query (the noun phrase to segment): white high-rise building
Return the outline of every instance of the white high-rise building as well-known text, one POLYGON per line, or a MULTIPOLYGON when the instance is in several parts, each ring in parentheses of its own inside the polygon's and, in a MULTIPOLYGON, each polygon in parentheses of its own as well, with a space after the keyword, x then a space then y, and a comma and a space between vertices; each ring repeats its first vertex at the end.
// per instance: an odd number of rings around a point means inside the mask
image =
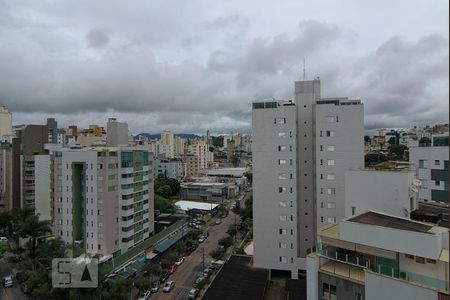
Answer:
POLYGON ((253 155, 253 198, 254 234, 254 263, 256 267, 291 271, 292 277, 297 278, 299 271, 306 269, 306 256, 309 249, 315 244, 317 229, 328 223, 334 223, 345 216, 345 204, 344 171, 348 169, 360 168, 364 166, 363 153, 363 105, 360 99, 336 98, 320 99, 320 80, 295 82, 295 101, 281 101, 271 100, 254 102, 252 111, 253 155))
POLYGON ((11 114, 8 109, 4 106, 0 106, 0 139, 3 139, 3 136, 8 136, 12 135, 12 118, 11 114))
POLYGON ((74 150, 65 148, 53 152, 53 206, 54 234, 69 244, 76 243, 82 245, 85 252, 92 255, 99 254, 106 255, 124 253, 150 236, 154 229, 153 172, 149 153, 145 148, 135 147, 116 147, 74 150))

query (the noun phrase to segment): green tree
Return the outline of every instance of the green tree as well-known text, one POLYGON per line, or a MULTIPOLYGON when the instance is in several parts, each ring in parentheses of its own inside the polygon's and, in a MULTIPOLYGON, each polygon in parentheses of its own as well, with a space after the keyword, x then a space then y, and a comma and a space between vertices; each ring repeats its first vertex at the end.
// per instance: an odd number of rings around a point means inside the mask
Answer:
POLYGON ((213 250, 209 253, 210 255, 213 259, 218 260, 222 259, 224 254, 225 253, 223 249, 219 248, 213 250))
POLYGON ((130 284, 132 283, 129 279, 125 279, 117 277, 113 280, 107 281, 107 282, 102 290, 102 297, 103 299, 114 300, 118 300, 129 299, 132 285, 130 284))
POLYGON ((250 172, 245 172, 244 175, 247 179, 251 186, 252 182, 252 173, 250 172))
POLYGON ((212 136, 212 142, 213 146, 218 147, 223 147, 223 145, 224 137, 222 136, 212 136))
POLYGON ((419 140, 419 144, 431 144, 431 139, 427 137, 423 137, 419 140))
POLYGON ((29 254, 31 259, 35 259, 36 255, 37 239, 47 234, 51 233, 51 229, 49 225, 49 222, 45 221, 40 221, 38 215, 32 215, 23 222, 19 228, 18 233, 20 237, 26 237, 30 238, 28 243, 29 247, 29 254))
POLYGON ((229 235, 228 237, 220 239, 218 242, 219 245, 224 247, 226 249, 232 246, 233 244, 233 240, 229 235))
POLYGON ((158 210, 163 213, 175 213, 177 210, 176 206, 172 203, 172 201, 161 196, 157 194, 155 194, 155 206, 154 204, 155 210, 158 210))
POLYGON ((388 157, 385 155, 381 153, 369 153, 365 155, 365 165, 366 167, 371 165, 386 161, 388 160, 388 157))
POLYGON ((148 278, 144 277, 138 277, 134 282, 134 286, 138 289, 139 293, 141 293, 149 289, 150 283, 148 278))
POLYGON ((239 154, 235 153, 234 153, 232 157, 232 160, 231 161, 234 167, 238 167, 240 164, 240 158, 239 154))
POLYGON ((218 209, 219 214, 222 214, 227 212, 229 210, 222 204, 220 204, 217 209, 218 209))
POLYGON ((166 185, 159 187, 156 191, 157 194, 165 198, 169 198, 170 197, 172 193, 171 189, 169 185, 166 185))
POLYGON ((394 154, 395 154, 396 158, 399 159, 403 159, 405 156, 405 151, 409 150, 407 149, 409 148, 405 145, 400 145, 402 144, 396 145, 395 144, 389 146, 389 153, 394 154))
POLYGON ((370 136, 366 135, 364 136, 364 140, 366 143, 370 143, 371 141, 370 136))

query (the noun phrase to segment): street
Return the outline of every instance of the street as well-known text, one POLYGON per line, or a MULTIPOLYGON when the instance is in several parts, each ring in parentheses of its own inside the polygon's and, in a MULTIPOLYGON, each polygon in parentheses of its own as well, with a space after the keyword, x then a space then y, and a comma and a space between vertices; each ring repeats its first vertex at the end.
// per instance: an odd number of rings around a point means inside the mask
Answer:
MULTIPOLYGON (((0 287, 0 299, 13 300, 25 299, 26 297, 22 292, 20 289, 19 284, 14 276, 13 277, 14 286, 12 287, 4 288, 2 284, 0 287)), ((5 253, 5 255, 0 261, 0 278, 7 276, 12 274, 12 263, 9 262, 6 255, 11 253, 5 253)))
POLYGON ((227 236, 227 231, 230 225, 235 222, 235 215, 231 210, 228 216, 222 220, 222 223, 218 225, 213 225, 217 217, 212 218, 208 223, 204 225, 204 229, 209 229, 209 236, 196 250, 186 257, 184 263, 180 266, 178 268, 176 272, 169 277, 175 282, 175 288, 169 293, 162 293, 162 286, 158 292, 158 293, 152 295, 151 299, 187 299, 187 295, 197 278, 203 271, 203 252, 205 259, 205 266, 213 260, 208 254, 217 247, 220 239, 227 236))

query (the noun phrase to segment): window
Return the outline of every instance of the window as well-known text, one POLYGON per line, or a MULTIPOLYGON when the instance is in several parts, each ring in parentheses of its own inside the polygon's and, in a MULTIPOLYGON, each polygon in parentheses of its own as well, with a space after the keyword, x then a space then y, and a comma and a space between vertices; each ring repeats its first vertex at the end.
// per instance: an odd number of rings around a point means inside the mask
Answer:
POLYGON ((333 145, 327 145, 327 151, 331 152, 335 151, 335 146, 333 145))
POLYGON ((323 288, 322 295, 323 298, 321 299, 337 299, 336 294, 336 286, 327 283, 323 283, 322 288, 323 288))
POLYGON ((279 180, 283 180, 287 179, 287 174, 285 173, 280 173, 279 175, 278 173, 278 178, 279 180))
POLYGON ((278 147, 278 151, 281 152, 283 152, 287 150, 287 146, 283 145, 279 145, 278 147))
POLYGON ((279 259, 280 262, 283 263, 287 263, 287 258, 282 256, 280 256, 279 259))
POLYGON ((335 160, 327 160, 327 165, 330 166, 334 166, 335 164, 335 160))
POLYGON ((278 118, 277 120, 277 124, 286 124, 286 118, 278 118))
POLYGON ((320 151, 323 151, 323 145, 320 145, 320 151))
POLYGON ((324 206, 323 202, 320 202, 320 208, 324 208, 324 206))
POLYGON ((332 130, 328 131, 326 131, 326 136, 329 137, 334 137, 335 135, 334 131, 332 130))
POLYGON ((280 201, 279 204, 279 206, 284 208, 287 207, 287 202, 285 201, 280 201))
POLYGON ((435 164, 434 162, 435 165, 440 165, 440 161, 439 160, 435 160, 435 164))
POLYGON ((351 207, 352 213, 352 215, 355 215, 356 213, 356 207, 354 206, 351 207))
POLYGON ((423 169, 426 168, 425 165, 425 160, 419 160, 419 168, 423 169))
POLYGON ((287 247, 287 243, 283 242, 280 242, 279 244, 279 248, 284 249, 288 248, 287 247))
POLYGON ((287 220, 287 216, 283 215, 282 215, 278 218, 280 218, 280 221, 286 221, 287 220))
POLYGON ((335 209, 336 207, 336 203, 334 202, 330 202, 327 204, 327 208, 330 209, 335 209))
POLYGON ((286 137, 286 132, 279 132, 278 135, 278 137, 286 137))
POLYGON ((413 259, 416 257, 413 255, 405 254, 405 257, 409 259, 413 259))
POLYGON ((324 221, 324 217, 322 215, 321 217, 320 220, 321 218, 321 223, 325 222, 324 221))
POLYGON ((335 188, 327 188, 327 194, 330 195, 334 195, 335 193, 335 188))
POLYGON ((287 192, 287 188, 283 187, 279 187, 279 193, 286 193, 287 192))
POLYGON ((320 163, 321 167, 323 164, 323 160, 321 158, 320 163))
POLYGON ((287 160, 283 159, 279 159, 279 165, 285 165, 287 162, 287 160))
POLYGON ((336 223, 336 217, 328 217, 327 220, 328 223, 333 224, 331 223, 336 223))
POLYGON ((355 300, 363 300, 362 294, 360 293, 356 293, 355 296, 355 300))
POLYGON ((336 120, 337 119, 333 116, 327 116, 326 119, 326 121, 330 123, 334 123, 336 120))
POLYGON ((440 181, 435 181, 435 186, 440 186, 440 181))
POLYGON ((320 179, 323 179, 323 174, 321 172, 320 176, 320 179))
POLYGON ((287 230, 285 229, 279 229, 279 234, 282 235, 286 235, 287 234, 287 230))
POLYGON ((327 174, 327 180, 335 180, 335 174, 327 174))

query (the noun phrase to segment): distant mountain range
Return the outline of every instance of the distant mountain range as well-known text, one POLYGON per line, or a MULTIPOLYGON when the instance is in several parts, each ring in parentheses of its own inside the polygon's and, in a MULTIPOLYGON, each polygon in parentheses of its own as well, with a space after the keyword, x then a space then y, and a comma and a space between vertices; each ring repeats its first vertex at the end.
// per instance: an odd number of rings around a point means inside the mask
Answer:
MULTIPOLYGON (((161 134, 159 133, 152 134, 150 133, 141 133, 134 136, 134 139, 137 140, 142 136, 144 136, 148 138, 149 139, 161 139, 161 134)), ((195 134, 183 133, 179 133, 181 134, 174 134, 174 136, 179 137, 185 139, 193 139, 200 138, 200 136, 195 134)))

